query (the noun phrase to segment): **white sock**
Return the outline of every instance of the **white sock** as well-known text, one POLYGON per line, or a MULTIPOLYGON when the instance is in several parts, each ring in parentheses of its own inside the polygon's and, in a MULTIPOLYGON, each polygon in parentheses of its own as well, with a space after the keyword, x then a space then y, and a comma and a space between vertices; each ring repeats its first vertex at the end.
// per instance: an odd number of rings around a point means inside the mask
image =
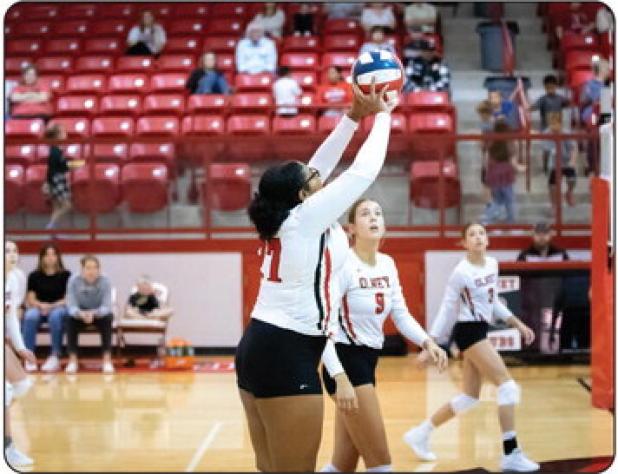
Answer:
POLYGON ((516 437, 516 431, 507 431, 502 434, 502 438, 504 442, 505 441, 516 437))
POLYGON ((389 464, 388 465, 384 465, 372 467, 366 469, 366 472, 392 472, 392 466, 393 465, 389 464))
POLYGON ((323 467, 320 471, 321 472, 341 472, 340 470, 336 468, 333 464, 329 463, 323 467))
POLYGON ((431 419, 426 419, 419 427, 420 429, 428 435, 433 431, 435 427, 431 421, 431 419))

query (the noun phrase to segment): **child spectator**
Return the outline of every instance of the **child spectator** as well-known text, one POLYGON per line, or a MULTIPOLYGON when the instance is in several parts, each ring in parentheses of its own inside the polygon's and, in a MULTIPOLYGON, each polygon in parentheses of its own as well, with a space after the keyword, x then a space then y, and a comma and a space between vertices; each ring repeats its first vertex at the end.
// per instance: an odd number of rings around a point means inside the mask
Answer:
POLYGON ((519 120, 516 107, 510 100, 505 100, 499 90, 489 90, 488 95, 488 100, 492 109, 492 117, 494 122, 499 121, 505 121, 511 130, 517 130, 519 127, 519 120))
POLYGON ((606 60, 595 58, 592 62, 592 69, 594 76, 583 84, 580 96, 581 112, 581 120, 584 124, 589 122, 595 105, 599 103, 600 99, 601 91, 607 84, 610 77, 610 71, 609 64, 606 60))
POLYGON ((340 108, 325 109, 322 114, 332 116, 337 115, 342 115, 344 111, 343 106, 352 103, 352 93, 350 84, 345 81, 343 77, 341 68, 337 66, 329 66, 327 73, 327 84, 320 85, 317 90, 317 99, 319 104, 324 105, 340 105, 340 108))
POLYGON ((172 309, 166 306, 162 306, 161 302, 157 296, 153 282, 147 275, 143 275, 137 280, 136 287, 137 291, 130 295, 125 312, 125 318, 131 319, 152 320, 159 320, 166 321, 173 313, 172 309))
MULTIPOLYGON (((37 269, 28 275, 26 309, 22 325, 23 336, 25 345, 30 351, 34 352, 36 348, 36 336, 41 322, 46 320, 48 324, 51 338, 51 354, 40 369, 45 372, 54 372, 60 370, 60 359, 63 342, 65 318, 67 317, 66 297, 67 285, 71 272, 65 269, 60 251, 54 244, 47 244, 40 248, 37 269)), ((36 363, 26 362, 25 368, 29 373, 38 369, 36 363)))
POLYGON ((216 54, 213 52, 205 52, 201 58, 201 67, 193 70, 186 83, 186 87, 191 94, 223 94, 227 95, 232 92, 223 74, 216 69, 216 54))
POLYGON ((337 2, 323 3, 324 10, 328 19, 344 19, 359 20, 363 11, 363 2, 349 2, 343 3, 337 2))
POLYGON ((405 72, 407 79, 403 92, 414 92, 422 90, 450 92, 450 72, 449 68, 435 52, 435 47, 431 42, 423 40, 420 44, 421 53, 420 56, 412 58, 406 61, 405 72))
POLYGON ((383 4, 385 3, 370 3, 369 5, 363 8, 361 19, 361 24, 366 33, 369 34, 374 26, 381 26, 390 33, 395 31, 396 21, 391 7, 383 4))
MULTIPOLYGON (((568 205, 571 206, 575 205, 573 193, 576 183, 576 166, 578 154, 578 149, 576 141, 568 139, 559 141, 559 144, 561 153, 560 160, 562 176, 566 177, 567 186, 567 190, 565 194, 565 199, 568 205)), ((557 154, 557 145, 555 140, 546 140, 543 144, 543 151, 549 158, 548 167, 550 171, 549 179, 548 183, 549 187, 550 199, 555 210, 560 205, 559 198, 560 194, 556 192, 557 154)), ((558 112, 550 112, 548 115, 548 127, 543 133, 559 134, 563 134, 562 123, 562 115, 558 112)))
POLYGON ((42 118, 45 120, 49 119, 53 112, 52 99, 52 93, 50 89, 39 81, 37 71, 34 65, 29 64, 22 68, 22 77, 20 82, 11 89, 10 94, 11 113, 10 114, 12 118, 42 118))
POLYGON ((306 3, 302 3, 300 6, 300 10, 294 14, 294 19, 293 17, 294 25, 294 35, 297 36, 303 35, 305 36, 309 36, 314 34, 314 15, 311 11, 310 4, 306 3))
POLYGON ((364 43, 360 50, 360 54, 367 52, 385 50, 389 51, 395 55, 396 53, 395 48, 393 44, 389 42, 385 36, 385 32, 383 27, 379 26, 374 26, 371 31, 370 41, 364 43))
POLYGON ((81 274, 72 276, 69 280, 67 294, 67 302, 69 317, 66 318, 66 327, 68 344, 69 362, 65 370, 69 375, 78 371, 78 338, 80 330, 90 325, 96 326, 101 336, 103 359, 102 372, 109 374, 114 372, 114 367, 112 362, 111 353, 113 314, 112 301, 112 288, 109 279, 100 273, 100 266, 99 261, 94 255, 87 255, 81 258, 81 274))
POLYGON ((155 17, 151 11, 146 10, 141 13, 140 23, 132 27, 128 34, 127 41, 128 48, 126 51, 126 55, 151 55, 158 56, 166 44, 166 34, 164 29, 160 24, 155 22, 155 17))
POLYGON ((277 52, 274 41, 264 36, 264 30, 260 23, 253 22, 248 25, 246 30, 247 36, 238 42, 236 49, 236 67, 238 73, 243 73, 256 74, 264 72, 275 73, 277 62, 277 52))
POLYGON ((281 39, 283 27, 285 22, 285 15, 282 9, 277 8, 277 3, 269 2, 264 4, 264 12, 258 14, 253 18, 251 22, 255 22, 260 24, 268 36, 281 39))
POLYGON ((545 94, 538 98, 530 107, 530 111, 539 111, 541 120, 541 130, 545 130, 548 125, 547 120, 547 116, 549 113, 556 112, 561 113, 562 109, 569 106, 569 100, 563 96, 557 93, 558 83, 557 77, 551 74, 544 77, 543 82, 545 94))
POLYGON ((273 93, 277 107, 277 115, 293 116, 298 113, 298 109, 295 107, 279 107, 284 106, 296 105, 302 93, 302 90, 297 81, 290 76, 290 68, 282 65, 278 70, 278 78, 273 85, 273 93))
POLYGON ((435 30, 435 26, 437 19, 437 11, 435 7, 429 3, 420 1, 414 2, 405 7, 404 14, 404 21, 409 33, 433 33, 435 30))
MULTIPOLYGON (((43 192, 48 195, 52 203, 52 212, 49 223, 47 224, 46 229, 50 230, 54 228, 58 220, 72 208, 71 197, 71 192, 67 175, 70 170, 85 165, 85 160, 70 160, 65 157, 62 150, 58 145, 52 144, 49 148, 49 152, 47 164, 47 179, 43 186, 43 192)), ((63 125, 55 124, 46 129, 45 138, 49 140, 66 140, 67 134, 63 125)))

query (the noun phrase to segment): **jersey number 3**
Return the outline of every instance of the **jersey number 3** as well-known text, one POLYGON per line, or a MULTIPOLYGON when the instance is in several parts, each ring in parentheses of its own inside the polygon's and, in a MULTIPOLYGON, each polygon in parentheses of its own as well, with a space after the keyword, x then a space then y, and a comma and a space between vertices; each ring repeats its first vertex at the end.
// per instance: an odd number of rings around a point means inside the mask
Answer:
POLYGON ((270 264, 270 268, 269 275, 267 280, 273 282, 280 282, 282 281, 278 274, 279 270, 280 259, 281 251, 281 243, 279 238, 273 238, 268 242, 264 244, 264 258, 267 254, 271 257, 270 264))
POLYGON ((376 314, 380 314, 384 311, 385 305, 384 297, 384 293, 377 293, 375 294, 376 304, 376 311, 375 309, 376 314))

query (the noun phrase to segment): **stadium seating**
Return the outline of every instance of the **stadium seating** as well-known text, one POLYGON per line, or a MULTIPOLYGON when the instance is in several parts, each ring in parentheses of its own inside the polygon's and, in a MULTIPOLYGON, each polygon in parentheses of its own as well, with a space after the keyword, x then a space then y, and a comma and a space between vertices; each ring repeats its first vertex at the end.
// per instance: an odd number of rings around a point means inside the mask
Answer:
POLYGON ((334 34, 325 36, 323 46, 325 51, 349 52, 358 53, 361 46, 361 38, 358 34, 352 33, 347 33, 345 34, 334 34))
POLYGON ((270 93, 274 82, 274 78, 272 74, 267 73, 257 74, 248 74, 240 73, 235 76, 235 93, 254 92, 259 92, 270 93))
POLYGON ((44 182, 46 182, 47 170, 47 164, 37 164, 29 166, 26 170, 24 193, 24 205, 27 212, 35 214, 47 214, 51 212, 51 204, 50 202, 43 193, 41 188, 44 182))
POLYGON ((244 20, 240 19, 232 18, 214 18, 209 21, 208 30, 208 35, 231 35, 240 36, 244 33, 245 24, 244 20))
POLYGON ((454 152, 454 143, 444 139, 454 131, 453 121, 451 115, 444 113, 432 113, 415 113, 410 115, 408 121, 408 129, 411 135, 411 152, 414 159, 433 160, 437 159, 441 156, 452 156, 454 152), (420 134, 420 137, 414 137, 415 134, 420 134))
POLYGON ((117 95, 106 95, 101 97, 99 107, 99 114, 105 116, 117 116, 121 115, 134 116, 142 113, 141 98, 139 94, 119 94, 117 95))
POLYGON ((32 63, 32 57, 28 56, 21 56, 17 57, 9 57, 5 58, 5 74, 8 75, 17 74, 21 74, 22 69, 27 65, 32 63))
MULTIPOLYGON (((411 164, 410 175, 410 198, 414 206, 422 208, 433 209, 439 209, 441 196, 440 191, 440 165, 439 161, 416 161, 411 164)), ((445 207, 450 207, 459 206, 461 194, 457 166, 452 160, 445 160, 443 164, 443 190, 442 197, 445 207)))
POLYGON ((178 37, 169 38, 166 43, 165 48, 165 54, 171 54, 169 53, 180 54, 198 54, 201 50, 201 40, 199 36, 176 36, 178 37))
POLYGON ((115 71, 119 73, 150 73, 154 66, 154 58, 151 56, 121 56, 116 59, 115 71))
POLYGON ((202 113, 223 113, 229 102, 228 96, 215 94, 207 95, 197 94, 199 95, 190 95, 187 101, 187 108, 186 112, 191 114, 202 113))
POLYGON ((309 71, 292 71, 290 75, 292 78, 296 80, 303 90, 308 91, 314 91, 318 85, 317 77, 315 72, 309 71))
POLYGON ((12 119, 5 122, 5 136, 8 138, 30 138, 37 140, 42 137, 44 129, 44 122, 40 119, 12 119))
MULTIPOLYGON (((50 125, 57 124, 62 126, 66 130, 68 138, 87 138, 90 134, 90 120, 85 115, 80 117, 55 117, 50 123, 50 125)), ((99 118, 94 120, 100 120, 99 118)))
POLYGON ((231 211, 245 209, 249 203, 251 198, 251 171, 248 163, 213 163, 208 165, 207 172, 207 178, 204 184, 203 194, 205 211, 207 212, 211 209, 226 211, 231 211))
POLYGON ((89 36, 94 37, 113 37, 115 36, 126 37, 129 30, 129 24, 126 20, 120 19, 108 19, 108 20, 92 22, 90 23, 89 32, 89 36))
POLYGON ((239 93, 232 95, 231 100, 232 113, 249 113, 260 112, 267 113, 273 105, 273 98, 271 93, 239 93))
POLYGON ((357 58, 357 52, 331 52, 329 53, 325 53, 322 57, 322 61, 321 65, 323 69, 325 69, 331 66, 336 66, 340 67, 345 70, 348 70, 357 58))
POLYGON ((179 3, 174 5, 173 12, 172 12, 175 18, 187 17, 188 18, 206 18, 210 17, 209 13, 209 9, 210 5, 202 3, 179 3))
POLYGON ((18 164, 6 164, 5 169, 4 206, 4 210, 7 215, 13 214, 19 211, 24 206, 24 194, 25 178, 24 167, 18 164))
POLYGON ((31 37, 36 38, 47 37, 51 31, 50 22, 48 21, 28 21, 30 22, 10 23, 5 26, 5 36, 13 38, 26 38, 31 37))
POLYGON ((56 116, 67 116, 71 115, 84 116, 92 116, 98 113, 98 101, 96 95, 82 95, 78 96, 63 96, 58 98, 56 104, 56 116))
POLYGON ((179 20, 175 20, 170 23, 166 29, 166 35, 173 36, 187 34, 195 34, 199 35, 204 34, 207 30, 206 26, 206 22, 202 20, 186 19, 181 19, 179 20))
POLYGON ((12 22, 28 20, 47 20, 59 18, 59 4, 47 3, 49 4, 38 4, 33 2, 31 3, 24 2, 22 3, 14 3, 6 13, 6 22, 12 22))
POLYGON ((68 78, 65 89, 65 93, 78 95, 89 94, 100 94, 105 92, 106 78, 103 74, 79 74, 77 75, 72 75, 68 78))
POLYGON ((108 83, 108 93, 134 93, 145 94, 150 92, 150 86, 149 75, 142 73, 126 73, 122 74, 116 74, 109 76, 108 83))
POLYGON ((134 20, 135 15, 137 14, 135 5, 122 2, 115 3, 115 2, 106 3, 104 8, 100 8, 97 12, 97 17, 100 18, 113 19, 117 19, 134 20))
POLYGON ((53 73, 66 74, 71 73, 73 68, 73 58, 70 56, 47 56, 38 58, 35 64, 39 74, 55 74, 53 73))
POLYGON ((72 174, 72 198, 73 204, 76 210, 83 213, 106 213, 114 211, 121 201, 120 184, 120 169, 118 165, 110 163, 94 163, 94 183, 91 185, 91 165, 87 165, 76 169, 72 174))
POLYGON ((87 19, 94 18, 96 15, 97 9, 95 4, 69 4, 63 4, 60 13, 60 17, 64 19, 87 19))
POLYGON ((268 115, 254 114, 244 114, 242 115, 233 115, 228 118, 226 124, 226 130, 228 134, 246 137, 246 139, 239 141, 231 140, 229 144, 228 153, 229 160, 245 160, 250 161, 264 159, 270 146, 262 138, 270 134, 270 121, 268 115))
POLYGON ((313 52, 317 50, 320 45, 319 36, 287 36, 283 38, 281 50, 284 52, 313 52))
POLYGON ((159 73, 152 76, 151 79, 150 86, 151 90, 161 93, 181 93, 185 91, 185 87, 187 76, 183 73, 175 73, 171 72, 169 73, 159 73))
POLYGON ((222 116, 218 115, 191 115, 184 117, 182 123, 182 135, 192 135, 196 136, 203 135, 223 135, 225 132, 225 122, 222 116))
POLYGON ((189 71, 197 67, 197 62, 194 55, 186 54, 166 54, 159 57, 157 64, 158 69, 162 72, 181 72, 187 76, 189 71))
POLYGON ((32 144, 28 144, 24 145, 6 145, 4 153, 5 159, 5 163, 13 165, 19 165, 25 168, 31 164, 35 163, 37 159, 37 153, 36 146, 32 144))
POLYGON ((100 38, 91 38, 84 41, 84 52, 88 54, 118 54, 122 52, 122 49, 125 44, 125 38, 111 37, 102 37, 100 38))
POLYGON ((362 35, 363 31, 359 22, 355 20, 347 19, 329 19, 324 22, 323 28, 323 36, 327 37, 334 34, 339 34, 346 33, 362 35))
POLYGON ((139 213, 149 213, 158 211, 163 209, 169 204, 169 181, 168 170, 166 166, 162 164, 144 163, 132 163, 125 165, 122 169, 121 179, 122 187, 122 193, 124 200, 127 203, 129 211, 139 213))
POLYGON ((418 91, 411 93, 405 95, 405 104, 411 107, 412 111, 428 111, 447 112, 453 108, 449 101, 449 96, 447 92, 418 91))
POLYGON ((126 143, 108 144, 103 144, 99 143, 90 146, 92 150, 90 156, 98 162, 105 162, 114 163, 120 165, 128 160, 128 146, 126 143))
POLYGON ((145 137, 174 137, 179 134, 180 126, 178 118, 175 116, 142 116, 137 120, 136 129, 136 136, 145 137))
POLYGON ((74 21, 67 21, 57 22, 53 24, 52 30, 52 34, 54 38, 60 38, 64 37, 73 38, 78 38, 86 36, 88 33, 88 22, 81 20, 76 20, 74 21))
POLYGON ((272 119, 273 149, 277 157, 281 159, 305 159, 315 151, 316 145, 312 139, 316 131, 316 121, 314 115, 300 114, 293 117, 276 117, 272 119))
POLYGON ((150 115, 163 114, 172 114, 181 115, 185 107, 185 99, 183 94, 151 94, 144 97, 143 106, 143 112, 150 115))
POLYGON ((319 55, 315 53, 284 53, 280 59, 280 66, 286 66, 293 70, 305 70, 314 71, 319 65, 318 61, 319 55))
POLYGON ((112 72, 114 67, 113 56, 107 55, 87 55, 76 58, 75 65, 75 70, 79 73, 108 73, 112 72))
POLYGON ((228 3, 224 2, 209 5, 209 17, 214 19, 219 18, 244 19, 247 15, 247 6, 245 5, 232 2, 228 3))
POLYGON ((92 120, 92 135, 95 137, 131 137, 134 133, 134 122, 131 118, 125 117, 111 117, 98 117, 92 120))

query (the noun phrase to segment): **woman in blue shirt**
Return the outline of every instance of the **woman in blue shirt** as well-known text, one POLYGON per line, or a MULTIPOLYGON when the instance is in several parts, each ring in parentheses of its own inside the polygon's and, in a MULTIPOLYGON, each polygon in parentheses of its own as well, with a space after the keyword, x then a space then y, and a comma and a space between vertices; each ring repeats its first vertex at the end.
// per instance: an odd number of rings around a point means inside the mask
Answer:
POLYGON ((232 92, 223 74, 215 68, 216 62, 216 55, 212 52, 206 52, 202 57, 202 67, 195 69, 188 78, 186 85, 191 94, 223 94, 227 95, 232 92))

